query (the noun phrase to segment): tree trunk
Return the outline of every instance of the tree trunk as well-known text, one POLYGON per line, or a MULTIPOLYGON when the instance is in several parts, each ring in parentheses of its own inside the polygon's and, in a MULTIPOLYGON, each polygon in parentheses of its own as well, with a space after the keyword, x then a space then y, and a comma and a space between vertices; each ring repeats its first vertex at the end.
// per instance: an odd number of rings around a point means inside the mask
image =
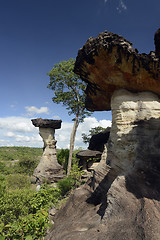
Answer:
POLYGON ((79 122, 78 118, 79 114, 77 114, 75 119, 71 134, 70 139, 70 147, 69 156, 68 163, 67 172, 67 176, 70 174, 72 161, 72 156, 74 147, 75 139, 76 134, 79 123, 79 122))

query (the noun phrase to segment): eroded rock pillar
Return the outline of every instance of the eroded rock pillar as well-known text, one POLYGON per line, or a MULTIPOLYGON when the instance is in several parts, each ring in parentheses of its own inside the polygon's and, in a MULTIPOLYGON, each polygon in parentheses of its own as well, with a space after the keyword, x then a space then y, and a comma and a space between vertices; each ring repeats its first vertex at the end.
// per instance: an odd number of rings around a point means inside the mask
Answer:
POLYGON ((34 172, 34 176, 41 182, 45 181, 52 182, 56 182, 64 177, 64 174, 62 166, 58 163, 56 155, 56 146, 55 133, 55 129, 57 129, 61 128, 61 120, 55 120, 43 119, 40 118, 36 119, 32 119, 32 122, 35 127, 39 127, 39 133, 42 138, 44 143, 43 154, 39 163, 37 167, 34 172))
MULTIPOLYGON (((111 165, 114 170, 118 173, 125 172, 129 172, 133 168, 135 164, 135 160, 137 157, 137 153, 140 149, 138 147, 139 143, 138 141, 140 133, 137 129, 139 125, 139 121, 143 121, 144 120, 148 121, 152 118, 157 119, 160 117, 160 101, 159 96, 155 94, 150 92, 142 92, 134 93, 124 89, 120 89, 115 91, 113 95, 111 100, 112 116, 112 126, 110 136, 110 145, 108 149, 108 158, 107 158, 111 165)), ((150 132, 146 132, 145 134, 150 134, 156 131, 157 126, 155 126, 155 130, 150 128, 150 132)), ((146 136, 149 141, 150 135, 146 136)), ((144 145, 149 143, 144 141, 144 145)), ((141 139, 143 136, 141 134, 141 139)), ((150 141, 150 146, 152 143, 150 141)))

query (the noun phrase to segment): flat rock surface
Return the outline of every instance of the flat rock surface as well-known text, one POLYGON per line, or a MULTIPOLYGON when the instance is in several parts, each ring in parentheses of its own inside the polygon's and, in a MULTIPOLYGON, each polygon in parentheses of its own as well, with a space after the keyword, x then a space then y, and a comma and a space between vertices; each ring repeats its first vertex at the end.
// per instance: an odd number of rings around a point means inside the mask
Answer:
POLYGON ((62 120, 56 120, 48 119, 36 118, 38 119, 33 119, 31 120, 33 125, 36 127, 49 128, 60 129, 61 127, 62 120))
POLYGON ((103 152, 91 150, 87 149, 88 150, 81 151, 76 154, 77 157, 101 157, 102 153, 103 152))

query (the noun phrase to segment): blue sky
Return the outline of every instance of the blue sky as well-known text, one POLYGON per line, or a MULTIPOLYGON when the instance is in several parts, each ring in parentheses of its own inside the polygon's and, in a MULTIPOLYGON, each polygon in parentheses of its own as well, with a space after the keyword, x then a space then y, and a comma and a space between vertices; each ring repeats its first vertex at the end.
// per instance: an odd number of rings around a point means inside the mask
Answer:
MULTIPOLYGON (((62 147, 67 147, 69 143, 69 132, 72 127, 71 119, 64 107, 52 103, 52 91, 46 88, 50 78, 45 74, 50 71, 55 63, 72 58, 76 58, 78 49, 81 48, 90 36, 96 37, 101 32, 107 30, 119 34, 123 36, 133 43, 133 47, 137 48, 140 52, 144 52, 148 53, 154 49, 154 33, 160 26, 160 0, 143 0, 139 1, 133 0, 61 0, 0 0, 0 7, 0 90, 0 146, 10 146, 14 145, 19 146, 43 146, 42 141, 38 134, 38 130, 31 125, 30 119, 39 117, 46 118, 59 118, 63 120, 62 129, 56 131, 57 146, 62 147)), ((110 124, 107 120, 111 120, 111 112, 96 112, 78 129, 76 147, 84 146, 81 140, 81 132, 87 132, 90 128, 100 124, 106 126, 110 124)))

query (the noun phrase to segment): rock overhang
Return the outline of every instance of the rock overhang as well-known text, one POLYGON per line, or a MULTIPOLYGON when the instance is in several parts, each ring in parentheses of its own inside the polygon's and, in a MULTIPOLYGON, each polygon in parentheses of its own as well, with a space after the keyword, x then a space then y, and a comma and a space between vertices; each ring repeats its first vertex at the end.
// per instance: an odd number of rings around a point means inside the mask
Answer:
MULTIPOLYGON (((78 51, 78 55, 76 59, 75 65, 74 72, 80 76, 87 84, 86 95, 87 93, 86 104, 86 108, 91 111, 111 110, 111 98, 115 90, 122 88, 135 92, 142 91, 150 91, 160 95, 160 64, 159 57, 158 53, 153 51, 148 54, 139 54, 137 49, 132 48, 132 43, 128 41, 123 37, 113 33, 105 31, 105 32, 99 34, 97 38, 89 38, 85 45, 78 51)), ((155 38, 156 40, 156 33, 155 38)))
POLYGON ((45 128, 47 128, 60 129, 61 127, 62 120, 58 120, 48 119, 36 118, 38 119, 33 119, 31 120, 33 125, 36 127, 45 128))

